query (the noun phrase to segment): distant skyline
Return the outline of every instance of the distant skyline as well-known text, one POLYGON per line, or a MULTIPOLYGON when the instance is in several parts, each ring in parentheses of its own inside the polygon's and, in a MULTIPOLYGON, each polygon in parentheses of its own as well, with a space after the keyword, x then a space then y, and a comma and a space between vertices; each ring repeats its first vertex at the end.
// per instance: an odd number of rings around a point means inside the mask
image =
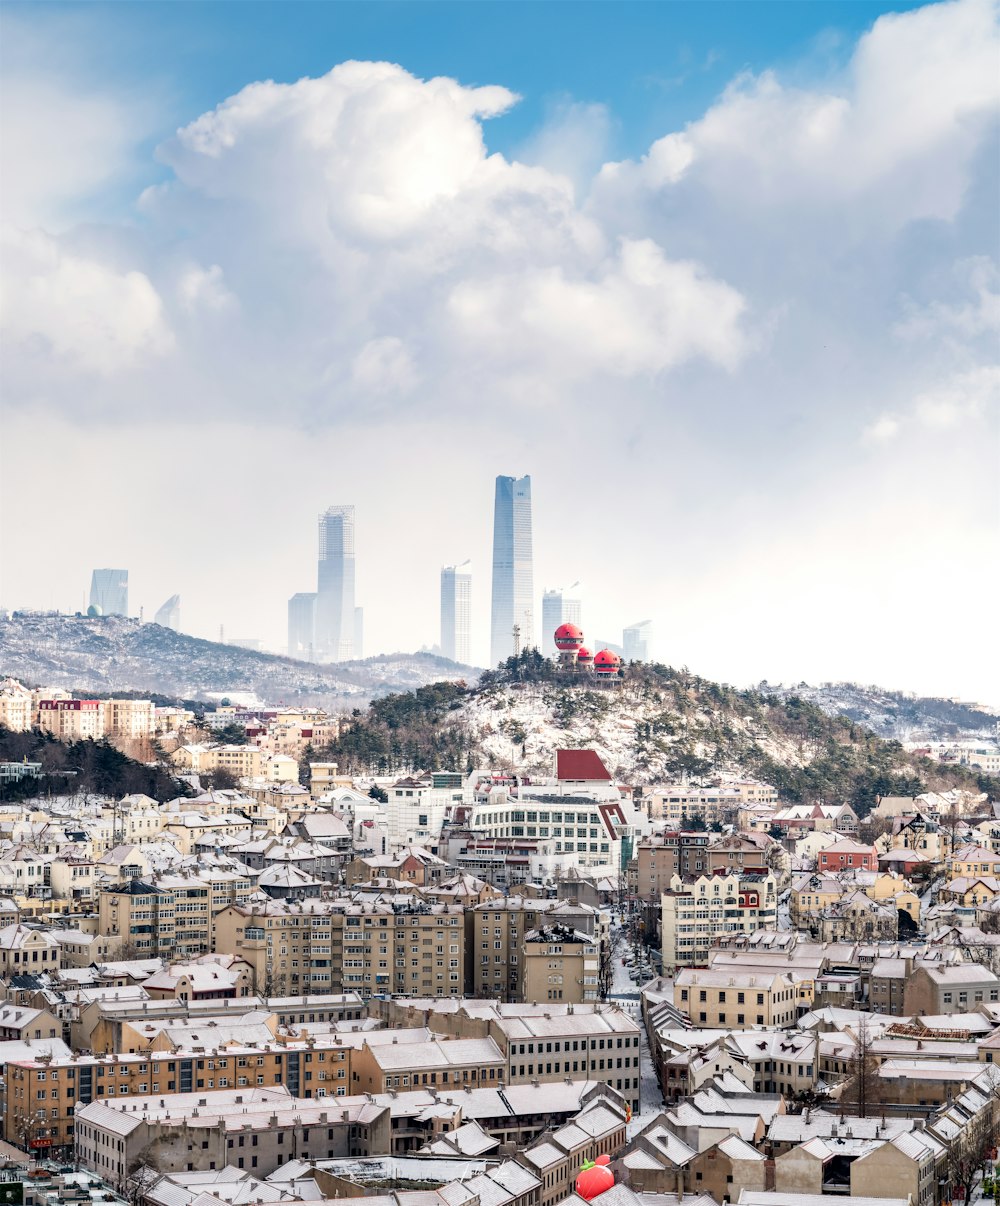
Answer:
POLYGON ((468 555, 479 569, 471 607, 472 661, 489 665, 493 480, 512 471, 533 477, 535 612, 545 584, 582 581, 586 643, 648 617, 654 657, 728 683, 852 680, 930 694, 1000 702, 995 600, 1000 594, 1000 279, 995 211, 1000 185, 1000 30, 992 0, 915 3, 564 3, 102 4, 4 3, 0 145, 0 398, 0 605, 85 610, 93 567, 127 566, 131 612, 149 617, 174 593, 183 597, 183 630, 217 640, 219 631, 285 648, 289 596, 315 590, 316 515, 338 498, 357 507, 356 600, 364 601, 365 651, 413 650, 438 640, 441 566, 468 555))

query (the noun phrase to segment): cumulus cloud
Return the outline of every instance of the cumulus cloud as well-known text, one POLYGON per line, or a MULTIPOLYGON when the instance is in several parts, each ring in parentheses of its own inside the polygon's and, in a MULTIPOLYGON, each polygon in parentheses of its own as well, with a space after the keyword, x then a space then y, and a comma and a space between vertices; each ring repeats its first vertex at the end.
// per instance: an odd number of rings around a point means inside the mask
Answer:
MULTIPOLYGON (((407 574, 475 554, 480 536, 462 504, 494 473, 531 470, 537 478, 539 549, 555 580, 580 578, 592 542, 614 549, 627 573, 609 574, 607 633, 635 610, 666 616, 672 594, 690 592, 693 624, 706 590, 732 606, 719 571, 744 549, 740 579, 762 608, 750 638, 725 646, 730 678, 775 674, 766 659, 817 597, 797 584, 836 573, 843 598, 869 595, 871 566, 852 568, 852 535, 870 523, 875 459, 882 517, 918 515, 933 528, 925 482, 949 479, 948 548, 978 557, 997 419, 995 354, 1000 290, 995 259, 996 3, 951 0, 876 21, 839 74, 813 82, 772 71, 736 78, 698 120, 660 136, 638 159, 601 165, 613 115, 581 98, 562 101, 517 156, 490 152, 488 121, 518 102, 502 80, 481 88, 448 78, 420 79, 398 64, 349 62, 297 83, 252 82, 161 144, 133 214, 86 227, 52 219, 113 169, 126 116, 108 117, 112 148, 94 150, 102 172, 66 158, 66 173, 26 181, 16 208, 21 229, 4 246, 3 332, 7 396, 21 418, 115 423, 120 447, 135 423, 170 422, 184 445, 224 461, 241 430, 240 463, 268 482, 296 464, 294 495, 307 516, 334 499, 328 466, 337 463, 337 496, 359 502, 359 540, 393 548, 407 574), (371 487, 375 465, 392 481, 411 480, 415 465, 435 483, 435 514, 462 511, 399 548, 398 502, 371 487), (574 540, 544 538, 544 515, 574 513, 574 540), (784 560, 796 568, 776 595, 764 570, 784 560)), ((424 643, 435 624, 434 582, 400 617, 392 596, 369 612, 372 642, 424 643)), ((257 535, 306 567, 313 561, 312 523, 259 514, 257 535)), ((246 591, 231 624, 279 642, 284 602, 246 591)), ((717 665, 719 625, 707 633, 672 633, 660 656, 717 665)), ((858 626, 844 633, 845 647, 871 653, 870 676, 903 682, 886 661, 894 646, 858 626)), ((900 581, 919 581, 926 540, 913 541, 894 570, 900 581)), ((237 550, 211 569, 224 582, 246 568, 237 550)), ((909 668, 909 636, 901 632, 897 666, 909 668)), ((206 603, 201 630, 218 630, 206 603)))
POLYGON ((65 251, 56 240, 38 231, 24 234, 9 230, 4 235, 2 246, 4 278, 0 304, 0 323, 9 355, 64 370, 66 374, 94 374, 104 377, 131 366, 142 356, 160 357, 173 347, 173 338, 164 317, 160 298, 148 278, 139 271, 117 272, 101 262, 65 251))

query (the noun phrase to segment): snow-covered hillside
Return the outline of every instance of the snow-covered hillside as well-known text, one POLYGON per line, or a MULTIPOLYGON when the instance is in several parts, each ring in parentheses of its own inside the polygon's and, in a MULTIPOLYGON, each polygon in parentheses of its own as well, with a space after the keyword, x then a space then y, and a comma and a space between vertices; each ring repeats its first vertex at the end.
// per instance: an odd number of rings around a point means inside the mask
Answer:
POLYGON ((358 706, 385 692, 410 690, 436 681, 476 681, 479 671, 427 653, 410 654, 400 653, 333 665, 318 665, 191 637, 160 626, 118 616, 95 617, 17 613, 0 623, 0 676, 11 675, 26 682, 86 692, 148 692, 197 700, 226 694, 249 693, 272 704, 281 702, 332 707, 358 706))
POLYGON ((758 690, 785 698, 797 697, 813 703, 829 715, 841 715, 867 727, 880 736, 902 741, 937 740, 986 737, 994 733, 1000 714, 984 706, 931 697, 919 697, 874 686, 864 686, 852 683, 827 683, 817 687, 802 683, 790 686, 762 683, 758 690))

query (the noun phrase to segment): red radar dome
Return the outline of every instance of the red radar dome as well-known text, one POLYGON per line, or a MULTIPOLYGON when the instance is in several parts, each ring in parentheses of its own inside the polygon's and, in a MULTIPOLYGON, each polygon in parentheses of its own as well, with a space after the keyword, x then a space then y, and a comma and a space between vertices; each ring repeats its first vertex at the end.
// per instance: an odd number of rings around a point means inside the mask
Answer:
POLYGON ((593 654, 587 649, 581 646, 577 653, 577 660, 581 663, 593 663, 593 654))
POLYGON ((594 668, 597 673, 604 674, 613 674, 617 672, 621 664, 621 660, 619 656, 606 649, 597 653, 594 658, 594 668))
POLYGON ((577 650, 583 643, 583 632, 577 625, 566 623, 559 626, 554 633, 554 641, 557 648, 561 651, 577 650))

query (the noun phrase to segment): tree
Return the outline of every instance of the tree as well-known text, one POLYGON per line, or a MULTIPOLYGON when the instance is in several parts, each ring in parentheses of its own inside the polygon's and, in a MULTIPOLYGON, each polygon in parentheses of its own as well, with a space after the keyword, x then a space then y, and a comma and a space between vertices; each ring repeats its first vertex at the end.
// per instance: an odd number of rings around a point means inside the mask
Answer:
POLYGON ((851 1060, 851 1070, 840 1096, 841 1111, 846 1113, 845 1106, 852 1106, 855 1114, 861 1118, 869 1117, 876 1109, 881 1099, 881 1082, 879 1076, 879 1062, 874 1053, 871 1034, 867 1017, 862 1016, 857 1030, 854 1053, 851 1060))
POLYGON ((376 784, 373 784, 368 792, 368 796, 380 803, 388 803, 388 793, 376 784))
POLYGON ((229 769, 222 767, 217 767, 202 776, 205 783, 210 790, 233 790, 239 788, 239 780, 229 769))
POLYGON ((214 738, 217 743, 222 744, 245 744, 246 740, 246 730, 245 726, 234 722, 231 722, 214 732, 214 738))
POLYGON ((949 1196, 953 1199, 957 1197, 967 1201, 977 1173, 989 1158, 996 1141, 992 1120, 994 1103, 990 1101, 985 1108, 969 1121, 967 1125, 945 1144, 944 1164, 950 1187, 949 1196))

